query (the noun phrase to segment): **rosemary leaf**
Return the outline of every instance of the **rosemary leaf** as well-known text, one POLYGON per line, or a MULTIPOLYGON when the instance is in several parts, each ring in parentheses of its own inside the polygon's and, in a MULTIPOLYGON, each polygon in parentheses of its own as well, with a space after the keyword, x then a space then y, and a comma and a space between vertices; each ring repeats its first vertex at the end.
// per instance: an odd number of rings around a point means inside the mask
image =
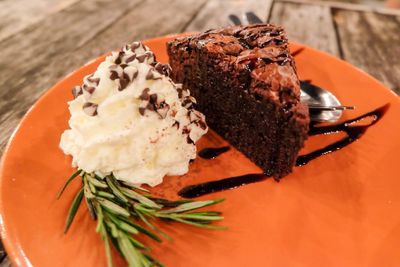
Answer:
POLYGON ((84 192, 85 198, 91 199, 95 198, 95 196, 92 192, 90 188, 89 184, 87 180, 88 175, 86 174, 84 174, 83 177, 84 188, 84 192))
POLYGON ((159 267, 163 267, 165 266, 158 261, 149 255, 144 253, 143 256, 147 258, 153 265, 154 266, 159 267))
POLYGON ((144 205, 145 205, 151 208, 157 209, 161 209, 162 207, 163 206, 159 205, 150 199, 132 190, 125 188, 121 188, 121 192, 126 196, 134 200, 136 200, 144 205))
POLYGON ((166 239, 168 240, 172 240, 172 239, 169 235, 162 231, 157 227, 155 225, 150 223, 147 219, 142 213, 138 213, 140 219, 148 226, 152 229, 156 231, 166 239))
POLYGON ((90 176, 87 177, 89 182, 93 185, 97 187, 104 188, 108 188, 108 185, 104 182, 90 176))
POLYGON ((133 206, 135 210, 142 213, 151 218, 154 218, 153 214, 157 211, 159 211, 154 209, 153 209, 141 204, 142 203, 135 203, 133 206))
POLYGON ((182 200, 172 201, 165 199, 153 197, 148 197, 152 200, 158 204, 162 205, 164 207, 169 208, 176 207, 182 204, 186 203, 193 202, 192 200, 182 200))
POLYGON ((190 221, 175 217, 173 220, 183 223, 195 226, 202 228, 214 229, 225 230, 227 229, 227 227, 214 225, 210 225, 197 222, 190 221))
POLYGON ((133 245, 139 249, 147 250, 151 250, 150 249, 140 242, 134 238, 130 235, 128 235, 128 237, 130 241, 133 245))
POLYGON ((104 242, 105 250, 107 258, 107 267, 113 267, 113 262, 111 248, 112 245, 123 256, 130 266, 135 267, 162 267, 162 264, 145 252, 151 249, 138 240, 134 236, 142 234, 147 236, 161 243, 159 235, 167 239, 171 239, 168 235, 160 230, 151 220, 158 219, 160 223, 164 220, 173 221, 204 228, 217 229, 226 229, 225 227, 212 225, 212 222, 223 219, 220 212, 210 211, 194 211, 194 210, 212 205, 223 201, 223 199, 204 201, 181 200, 173 201, 153 197, 146 189, 133 185, 117 181, 113 175, 111 174, 103 178, 99 177, 93 173, 86 173, 82 171, 77 171, 68 180, 66 184, 60 191, 59 196, 65 190, 66 186, 75 177, 81 174, 83 183, 82 187, 75 197, 71 206, 67 220, 65 232, 68 231, 84 195, 91 216, 97 220, 96 232, 100 234, 104 242), (135 222, 143 222, 145 226, 140 225, 135 222))
POLYGON ((101 228, 101 236, 104 242, 106 255, 107 261, 107 266, 109 267, 113 267, 113 263, 111 250, 109 240, 108 234, 105 227, 104 228, 103 221, 99 221, 100 226, 101 224, 100 230, 101 228))
POLYGON ((71 181, 80 174, 81 170, 79 169, 69 177, 57 195, 57 199, 59 199, 71 181))
POLYGON ((194 220, 207 221, 221 220, 225 218, 221 216, 212 216, 193 214, 188 213, 184 213, 182 214, 164 214, 156 215, 157 217, 164 218, 178 218, 194 220))
POLYGON ((169 209, 160 211, 157 213, 179 213, 188 211, 201 208, 215 204, 222 202, 225 199, 217 199, 215 200, 197 201, 193 202, 185 203, 178 206, 174 208, 169 209))
POLYGON ((144 216, 140 210, 136 210, 137 213, 140 219, 150 228, 154 230, 156 229, 156 227, 148 221, 146 217, 144 216))
POLYGON ((150 192, 150 191, 144 188, 134 184, 132 184, 126 181, 121 181, 121 183, 132 189, 134 189, 148 193, 150 192))
POLYGON ((98 193, 97 192, 97 190, 95 186, 89 182, 88 183, 89 187, 91 192, 94 194, 98 193))
POLYGON ((112 194, 104 191, 99 191, 101 190, 97 191, 97 196, 100 196, 105 198, 112 199, 116 197, 112 194))
POLYGON ((128 224, 137 229, 139 232, 144 234, 156 241, 160 242, 162 241, 161 238, 154 233, 143 227, 135 223, 130 219, 126 217, 114 215, 109 213, 109 216, 113 216, 117 218, 119 220, 123 221, 128 224))
POLYGON ((129 217, 130 215, 129 211, 126 209, 118 205, 111 201, 101 197, 97 197, 96 199, 99 203, 99 204, 105 208, 109 211, 115 214, 124 216, 129 217))
POLYGON ((210 211, 206 211, 202 212, 195 212, 185 213, 187 214, 198 215, 213 216, 218 216, 222 214, 222 212, 210 211))
POLYGON ((91 199, 89 199, 85 197, 85 199, 88 209, 90 215, 93 220, 96 220, 97 216, 96 217, 96 212, 95 212, 93 204, 91 199))
POLYGON ((143 227, 139 225, 132 222, 129 223, 134 227, 140 232, 146 235, 154 240, 158 242, 162 242, 161 238, 159 236, 143 227))
POLYGON ((110 230, 111 232, 111 236, 114 238, 118 239, 120 236, 119 232, 116 226, 113 222, 106 220, 105 219, 105 223, 110 230))
POLYGON ((64 230, 64 233, 67 233, 71 225, 76 214, 83 197, 83 189, 82 187, 76 195, 73 201, 69 211, 68 214, 64 230))
POLYGON ((128 200, 125 196, 120 190, 118 187, 117 183, 114 178, 110 177, 112 176, 108 176, 105 178, 108 185, 111 190, 115 196, 125 203, 129 201, 128 200))
POLYGON ((129 239, 126 235, 121 235, 121 237, 117 239, 120 248, 124 257, 127 261, 130 267, 134 267, 143 266, 141 262, 141 258, 135 247, 132 244, 129 239))
POLYGON ((96 203, 92 206, 94 206, 96 213, 98 224, 97 222, 96 231, 98 233, 102 231, 102 228, 104 228, 103 221, 103 215, 102 210, 100 204, 96 203))
POLYGON ((139 232, 136 228, 125 222, 121 220, 120 220, 111 214, 108 214, 108 216, 114 224, 116 224, 120 229, 130 233, 133 234, 138 234, 139 232))

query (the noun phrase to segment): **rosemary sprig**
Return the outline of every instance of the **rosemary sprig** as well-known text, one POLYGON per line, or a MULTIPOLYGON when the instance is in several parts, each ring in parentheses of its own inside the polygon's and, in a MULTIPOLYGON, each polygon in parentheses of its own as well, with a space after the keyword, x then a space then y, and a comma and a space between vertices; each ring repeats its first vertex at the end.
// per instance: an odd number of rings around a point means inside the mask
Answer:
POLYGON ((57 196, 57 200, 72 180, 80 175, 82 182, 82 186, 74 198, 68 214, 64 232, 66 233, 70 227, 84 196, 91 217, 97 221, 96 231, 101 235, 104 243, 108 266, 113 267, 111 244, 120 253, 130 266, 138 267, 157 266, 164 266, 149 255, 150 248, 136 238, 145 235, 161 243, 160 235, 169 238, 169 237, 154 225, 153 221, 158 219, 177 222, 204 228, 215 229, 225 229, 225 227, 213 225, 212 222, 223 219, 220 212, 210 211, 195 211, 198 209, 219 203, 224 199, 202 201, 182 200, 172 201, 151 196, 149 191, 141 187, 116 180, 112 174, 102 178, 94 174, 78 170, 67 180, 57 196))

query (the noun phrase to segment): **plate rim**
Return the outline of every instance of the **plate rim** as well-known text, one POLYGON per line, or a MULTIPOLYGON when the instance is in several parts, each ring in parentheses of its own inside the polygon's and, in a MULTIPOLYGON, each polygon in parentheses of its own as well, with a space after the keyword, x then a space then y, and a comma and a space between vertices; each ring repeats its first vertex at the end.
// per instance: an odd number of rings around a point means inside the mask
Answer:
MULTIPOLYGON (((59 87, 65 80, 79 72, 86 67, 90 66, 104 59, 110 52, 108 52, 90 60, 81 66, 64 76, 42 94, 32 105, 22 117, 10 136, 3 151, 0 162, 0 192, 3 186, 5 164, 7 160, 10 148, 12 147, 16 134, 27 119, 32 111, 39 106, 42 102, 46 100, 51 93, 59 87)), ((4 221, 3 199, 0 195, 0 229, 1 241, 4 246, 6 254, 15 266, 33 266, 29 259, 25 254, 23 249, 13 242, 8 236, 8 228, 4 221)), ((330 58, 350 67, 364 76, 366 76, 379 85, 379 86, 375 88, 389 95, 398 104, 400 104, 400 97, 393 91, 376 78, 365 71, 336 56, 321 50, 310 47, 301 43, 289 41, 289 45, 293 45, 303 47, 314 52, 321 53, 330 58)), ((181 33, 174 33, 143 40, 140 41, 144 43, 164 41, 166 39, 184 37, 199 33, 197 32, 185 32, 181 33)))

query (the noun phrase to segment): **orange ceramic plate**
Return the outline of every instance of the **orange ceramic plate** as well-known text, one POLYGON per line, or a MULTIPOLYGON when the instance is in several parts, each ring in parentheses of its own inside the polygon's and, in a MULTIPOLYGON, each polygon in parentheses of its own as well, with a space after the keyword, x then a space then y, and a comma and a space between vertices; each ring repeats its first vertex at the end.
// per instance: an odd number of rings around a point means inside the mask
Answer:
MULTIPOLYGON (((354 117, 387 103, 391 104, 389 110, 379 122, 370 128, 362 138, 342 150, 319 158, 302 167, 297 168, 279 183, 270 180, 207 196, 205 198, 227 198, 224 202, 213 208, 224 212, 225 219, 220 223, 229 227, 227 231, 198 230, 188 226, 167 225, 165 230, 173 237, 173 241, 166 241, 159 245, 151 243, 154 248, 152 254, 167 266, 384 266, 400 266, 400 176, 399 172, 400 134, 400 100, 379 82, 348 64, 321 52, 307 47, 296 58, 300 79, 309 79, 318 85, 331 90, 344 104, 357 106, 357 110, 346 112, 344 119, 354 117)), ((63 235, 63 227, 70 202, 79 185, 78 179, 67 191, 61 200, 56 201, 56 194, 69 175, 74 171, 71 167, 71 158, 63 154, 58 147, 60 135, 68 126, 67 101, 72 98, 70 90, 73 86, 81 84, 82 77, 94 71, 101 58, 86 65, 65 78, 45 94, 25 116, 6 149, 1 166, 1 234, 8 253, 16 266, 86 266, 106 266, 103 243, 94 230, 95 224, 89 217, 85 206, 81 206, 75 221, 67 235, 63 235)), ((232 150, 212 161, 197 159, 186 176, 178 177, 166 177, 166 182, 154 189, 155 193, 175 198, 177 190, 185 185, 254 172, 261 172, 257 167, 236 150, 232 150)), ((167 62, 165 43, 171 36, 146 41, 161 62, 167 62)), ((197 144, 199 148, 227 144, 219 137, 211 132, 197 144)), ((312 137, 307 143, 305 151, 332 142, 335 136, 312 137)), ((293 44, 292 52, 302 46, 293 44)))

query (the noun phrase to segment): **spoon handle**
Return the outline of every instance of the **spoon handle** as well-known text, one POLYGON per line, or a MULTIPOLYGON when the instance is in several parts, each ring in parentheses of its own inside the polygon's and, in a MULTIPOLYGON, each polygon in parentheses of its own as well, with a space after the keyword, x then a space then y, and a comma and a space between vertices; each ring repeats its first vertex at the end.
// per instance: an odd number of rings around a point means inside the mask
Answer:
POLYGON ((353 106, 331 106, 313 105, 308 105, 309 109, 316 110, 327 111, 344 110, 353 110, 356 108, 353 106))

